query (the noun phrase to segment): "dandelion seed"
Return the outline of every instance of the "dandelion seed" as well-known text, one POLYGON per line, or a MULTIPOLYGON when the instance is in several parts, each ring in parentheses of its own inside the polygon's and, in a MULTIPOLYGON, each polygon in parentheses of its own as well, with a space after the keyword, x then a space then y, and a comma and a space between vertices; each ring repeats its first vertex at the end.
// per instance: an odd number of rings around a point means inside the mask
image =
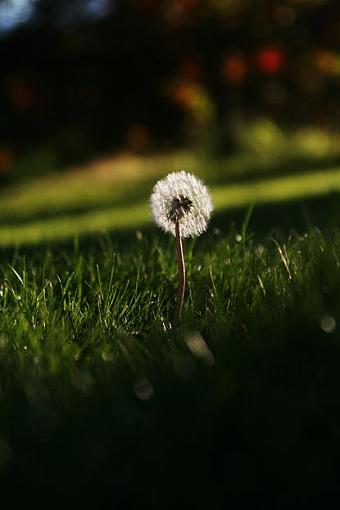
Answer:
POLYGON ((182 238, 193 237, 198 236, 206 230, 210 217, 213 208, 211 198, 207 188, 198 178, 191 174, 183 171, 171 173, 155 184, 151 198, 151 206, 153 218, 156 224, 160 226, 164 231, 176 236, 176 250, 178 267, 179 281, 177 295, 177 300, 174 323, 177 324, 181 318, 185 289, 185 268, 183 252, 182 238))
POLYGON ((135 382, 133 390, 134 388, 134 391, 135 395, 141 400, 146 400, 150 399, 153 395, 154 391, 153 387, 151 383, 146 377, 142 376, 135 382))
POLYGON ((141 231, 139 230, 137 230, 136 233, 136 238, 139 242, 140 241, 143 239, 143 235, 141 231))

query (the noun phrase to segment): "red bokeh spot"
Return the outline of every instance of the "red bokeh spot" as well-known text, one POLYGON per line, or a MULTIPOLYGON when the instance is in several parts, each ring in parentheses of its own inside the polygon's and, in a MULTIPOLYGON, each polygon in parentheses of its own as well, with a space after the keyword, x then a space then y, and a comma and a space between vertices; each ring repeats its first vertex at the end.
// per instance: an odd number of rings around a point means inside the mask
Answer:
POLYGON ((4 147, 0 147, 0 173, 8 173, 11 169, 13 161, 13 157, 12 153, 8 148, 4 147))
POLYGON ((179 83, 174 87, 172 95, 173 100, 177 105, 183 109, 187 109, 192 102, 194 91, 194 86, 192 83, 185 81, 179 83))
POLYGON ((257 68, 262 72, 268 74, 275 74, 281 71, 285 63, 286 58, 285 54, 282 49, 274 46, 270 46, 262 49, 256 54, 255 61, 257 68))
POLYGON ((222 66, 222 73, 224 78, 227 82, 238 83, 242 82, 246 75, 248 70, 246 61, 245 61, 244 57, 238 55, 234 55, 226 58, 222 66))
POLYGON ((197 6, 197 0, 174 0, 173 5, 173 7, 176 11, 181 12, 188 12, 194 10, 197 6))

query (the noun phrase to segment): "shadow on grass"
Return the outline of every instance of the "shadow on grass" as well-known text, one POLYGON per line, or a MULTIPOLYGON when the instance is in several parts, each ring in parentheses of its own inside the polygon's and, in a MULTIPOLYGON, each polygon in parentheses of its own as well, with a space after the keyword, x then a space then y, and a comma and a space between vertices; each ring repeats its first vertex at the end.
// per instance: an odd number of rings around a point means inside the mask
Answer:
POLYGON ((280 158, 277 162, 273 157, 266 160, 260 159, 254 155, 254 159, 238 157, 230 160, 226 159, 216 160, 211 163, 212 172, 211 175, 211 182, 215 184, 230 184, 260 181, 270 178, 296 176, 307 173, 312 174, 321 170, 329 171, 340 166, 340 156, 336 155, 331 157, 294 157, 287 155, 287 158, 280 158))
POLYGON ((69 205, 41 203, 38 207, 33 207, 31 211, 18 211, 7 206, 6 210, 1 212, 0 225, 24 225, 31 222, 68 217, 72 218, 84 214, 104 211, 112 207, 116 208, 133 206, 141 200, 150 195, 154 182, 154 178, 137 182, 134 187, 130 184, 118 195, 111 183, 108 188, 112 187, 112 196, 108 196, 107 192, 104 197, 99 191, 95 200, 79 202, 75 202, 69 205))
MULTIPOLYGON (((248 349, 232 364, 229 358, 230 342, 242 346, 242 332, 238 331, 227 342, 222 333, 218 339, 221 349, 213 371, 198 366, 194 375, 185 380, 178 378, 168 364, 153 371, 156 392, 150 400, 140 401, 133 393, 126 378, 118 385, 94 388, 93 394, 81 399, 73 390, 68 394, 69 416, 59 410, 58 425, 50 432, 46 424, 48 416, 42 415, 38 423, 48 439, 43 441, 37 432, 36 417, 24 396, 18 392, 14 394, 8 419, 12 426, 10 438, 15 462, 11 471, 3 476, 4 481, 21 485, 26 483, 35 488, 40 497, 56 491, 67 496, 69 501, 114 502, 119 508, 128 504, 140 508, 222 508, 228 495, 277 490, 277 497, 287 495, 287 488, 292 491, 317 489, 338 491, 337 460, 340 454, 339 426, 340 418, 339 398, 340 378, 338 367, 340 359, 339 345, 310 324, 301 329, 293 319, 284 327, 284 341, 274 338, 272 331, 261 328, 266 342, 248 349), (230 379, 234 381, 232 389, 228 386, 230 379)), ((107 367, 97 367, 108 372, 108 380, 112 378, 107 367)))
MULTIPOLYGON (((100 212, 111 207, 129 207, 142 200, 147 200, 151 193, 155 180, 155 176, 135 183, 128 183, 125 187, 120 183, 117 190, 111 182, 103 194, 103 188, 98 188, 98 193, 88 198, 85 193, 83 200, 76 199, 73 203, 67 200, 64 206, 62 198, 55 202, 42 199, 38 204, 33 204, 31 210, 29 206, 29 194, 27 198, 27 203, 22 210, 11 207, 9 197, 5 195, 3 201, 4 205, 0 211, 0 225, 22 225, 44 219, 60 219, 66 217, 72 218, 83 214, 100 212), (108 191, 112 188, 112 194, 108 191)), ((297 177, 318 172, 323 170, 328 171, 339 169, 340 163, 340 157, 326 158, 289 158, 285 161, 275 162, 271 161, 265 162, 248 160, 243 164, 240 156, 234 163, 226 159, 218 160, 208 160, 199 164, 204 167, 207 180, 211 185, 225 185, 262 183, 269 179, 275 182, 275 178, 297 177)), ((75 199, 79 191, 78 187, 75 191, 75 199)), ((15 196, 15 187, 11 193, 15 196)), ((189 167, 188 171, 195 171, 189 167)), ((85 186, 90 185, 86 181, 85 186)))
MULTIPOLYGON (((272 234, 285 239, 292 233, 304 234, 312 227, 317 227, 323 230, 327 230, 340 225, 340 193, 334 193, 325 196, 310 198, 304 200, 288 201, 280 203, 255 205, 252 211, 247 230, 248 234, 252 234, 260 242, 272 234)), ((138 229, 130 228, 112 232, 106 231, 78 236, 71 239, 63 239, 52 241, 43 241, 38 244, 20 244, 16 247, 12 246, 2 247, 2 260, 7 259, 24 252, 28 255, 34 255, 39 250, 55 249, 61 252, 77 252, 85 254, 89 251, 97 250, 102 253, 103 249, 116 250, 123 254, 137 249, 141 242, 147 242, 157 236, 157 243, 162 247, 167 247, 172 237, 160 231, 161 230, 151 223, 138 229)), ((211 249, 222 237, 239 235, 245 219, 250 208, 239 208, 214 214, 206 233, 195 240, 196 248, 211 249)))
MULTIPOLYGON (((311 226, 326 229, 340 225, 340 193, 333 193, 326 196, 316 197, 298 200, 255 205, 251 215, 248 227, 248 232, 253 233, 259 237, 266 237, 270 233, 275 231, 280 232, 286 235, 292 232, 302 233, 307 231, 311 226)), ((214 216, 209 231, 217 229, 224 233, 230 231, 231 224, 238 233, 241 229, 245 218, 247 214, 247 209, 241 208, 219 213, 214 216)))

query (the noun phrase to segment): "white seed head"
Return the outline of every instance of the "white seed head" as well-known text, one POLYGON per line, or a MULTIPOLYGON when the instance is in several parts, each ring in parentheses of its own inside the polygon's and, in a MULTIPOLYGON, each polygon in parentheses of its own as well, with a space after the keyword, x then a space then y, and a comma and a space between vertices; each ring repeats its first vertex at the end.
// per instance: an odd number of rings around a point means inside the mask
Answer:
POLYGON ((165 231, 175 235, 175 225, 178 220, 182 237, 194 237, 199 235, 206 230, 207 226, 213 207, 210 195, 206 186, 195 176, 184 171, 169 173, 165 178, 159 181, 155 184, 151 198, 151 208, 154 221, 165 231))

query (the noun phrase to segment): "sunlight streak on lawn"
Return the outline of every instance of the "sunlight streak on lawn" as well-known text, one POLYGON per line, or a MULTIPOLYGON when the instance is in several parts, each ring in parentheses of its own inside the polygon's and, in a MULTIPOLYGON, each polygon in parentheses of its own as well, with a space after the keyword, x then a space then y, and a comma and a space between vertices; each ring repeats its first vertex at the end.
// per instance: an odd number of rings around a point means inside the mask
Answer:
MULTIPOLYGON (((0 226, 0 246, 6 246, 17 244, 30 244, 67 238, 71 238, 76 235, 82 235, 105 231, 115 231, 138 228, 151 223, 151 219, 147 196, 145 200, 125 206, 113 206, 102 209, 97 209, 76 215, 69 215, 43 220, 37 220, 19 224, 6 225, 0 226)), ((266 179, 254 182, 224 185, 211 187, 215 210, 219 212, 233 208, 244 207, 252 203, 256 204, 294 200, 340 191, 340 169, 330 170, 325 170, 285 177, 266 179)))

